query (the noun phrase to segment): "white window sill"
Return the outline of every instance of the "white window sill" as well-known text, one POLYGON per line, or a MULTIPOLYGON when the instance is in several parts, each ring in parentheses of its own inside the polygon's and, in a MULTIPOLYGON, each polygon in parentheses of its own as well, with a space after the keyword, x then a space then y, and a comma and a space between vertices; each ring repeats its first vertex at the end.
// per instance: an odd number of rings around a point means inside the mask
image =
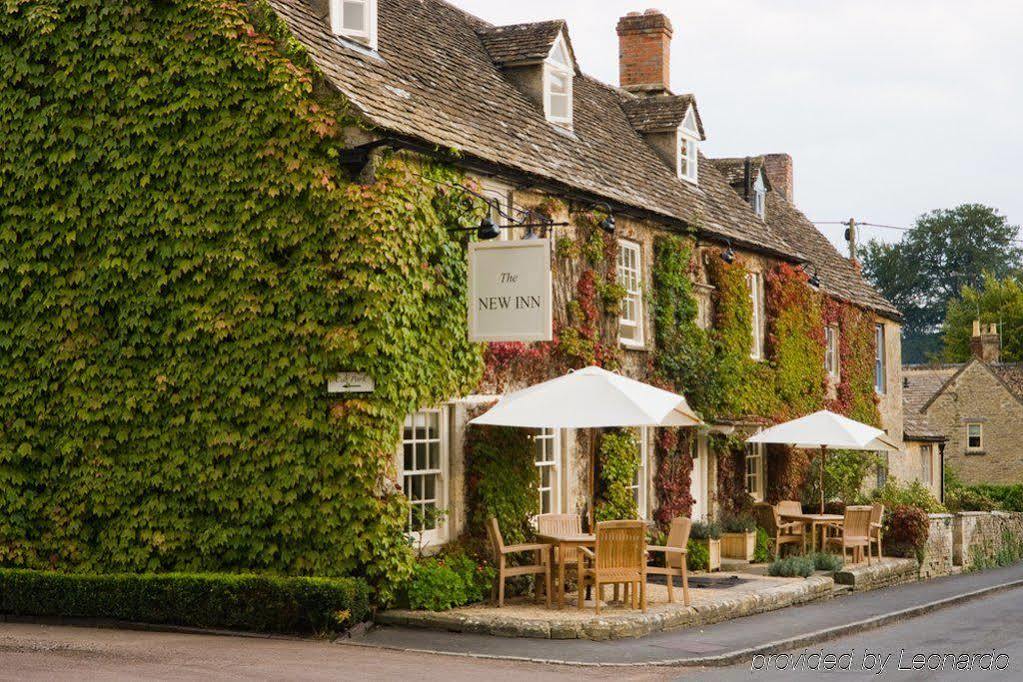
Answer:
POLYGON ((621 346, 629 350, 647 350, 646 344, 643 342, 638 342, 630 340, 619 339, 621 346))

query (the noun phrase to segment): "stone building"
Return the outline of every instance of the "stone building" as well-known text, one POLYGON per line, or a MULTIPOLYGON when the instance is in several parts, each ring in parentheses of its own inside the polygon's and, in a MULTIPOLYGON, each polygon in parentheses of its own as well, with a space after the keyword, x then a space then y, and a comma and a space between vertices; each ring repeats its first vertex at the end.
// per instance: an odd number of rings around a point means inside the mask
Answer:
POLYGON ((906 420, 918 423, 922 432, 947 438, 944 454, 945 465, 952 468, 967 484, 1023 482, 1023 449, 1020 442, 1020 426, 1023 422, 1023 364, 1000 362, 1000 338, 996 325, 982 325, 978 320, 974 325, 971 347, 973 358, 967 363, 935 366, 908 366, 903 368, 906 420))
MULTIPOLYGON (((448 163, 466 173, 491 202, 494 222, 547 210, 546 219, 568 226, 537 232, 515 228, 501 230, 501 239, 544 238, 568 241, 579 237, 582 215, 596 208, 615 217, 618 283, 624 287, 625 303, 616 325, 622 372, 649 380, 657 349, 653 308, 655 240, 660 235, 683 235, 693 247, 693 281, 699 305, 699 326, 710 330, 720 295, 707 272, 711 263, 738 261, 746 268, 749 312, 753 313, 749 356, 766 367, 770 361, 764 351, 771 322, 764 304, 766 275, 782 263, 807 273, 815 289, 873 319, 875 402, 882 425, 896 440, 902 437, 900 313, 866 284, 853 264, 843 258, 793 205, 793 161, 785 154, 757 157, 753 174, 743 161, 740 185, 730 160, 708 160, 699 149, 707 137, 694 95, 672 93, 669 74, 672 25, 661 12, 632 13, 619 20, 620 88, 584 75, 576 61, 567 24, 563 20, 495 27, 440 0, 366 0, 344 3, 325 0, 268 0, 329 84, 346 98, 362 123, 350 131, 351 153, 360 172, 372 172, 372 155, 391 149, 448 163)), ((446 509, 444 517, 411 531, 435 546, 456 537, 466 525, 464 441, 469 417, 501 394, 536 380, 525 373, 482 384, 476 396, 454 396, 444 405, 426 405, 408 418, 395 458, 395 478, 414 504, 446 509), (424 464, 408 454, 424 447, 440 455, 424 464)), ((534 434, 542 512, 569 512, 590 508, 582 434, 552 429, 534 434)), ((770 422, 767 415, 752 414, 716 422, 693 436, 690 482, 693 517, 709 516, 719 507, 718 454, 709 445, 713 434, 746 434, 770 422)), ((651 518, 658 504, 654 432, 644 428, 638 441, 638 468, 633 490, 641 518, 651 518)), ((771 463, 762 448, 745 452, 743 482, 753 499, 764 499, 771 463)), ((841 343, 837 327, 822 330, 832 398, 844 372, 838 360, 841 343)), ((566 325, 565 308, 576 286, 571 266, 555 273, 555 327, 566 325)))

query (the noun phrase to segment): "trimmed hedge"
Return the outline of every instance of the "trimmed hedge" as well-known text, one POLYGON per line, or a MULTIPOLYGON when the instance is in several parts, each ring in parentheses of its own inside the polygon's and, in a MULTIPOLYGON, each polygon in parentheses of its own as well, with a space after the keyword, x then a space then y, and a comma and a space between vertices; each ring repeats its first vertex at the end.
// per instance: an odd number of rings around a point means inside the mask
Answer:
POLYGON ((304 633, 337 631, 366 620, 369 614, 369 587, 363 580, 351 578, 318 578, 215 574, 68 574, 17 569, 0 569, 0 613, 8 615, 95 618, 144 623, 263 632, 304 633))

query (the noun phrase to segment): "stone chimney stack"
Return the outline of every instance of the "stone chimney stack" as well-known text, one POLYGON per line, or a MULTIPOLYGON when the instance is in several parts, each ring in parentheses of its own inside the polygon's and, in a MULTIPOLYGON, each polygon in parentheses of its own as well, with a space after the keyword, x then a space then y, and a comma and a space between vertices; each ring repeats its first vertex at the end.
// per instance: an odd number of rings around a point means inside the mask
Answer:
POLYGON ((974 357, 984 363, 998 363, 1000 359, 1000 340, 997 325, 993 324, 984 327, 978 319, 973 322, 973 332, 971 340, 971 350, 974 357))
POLYGON ((789 154, 784 153, 764 154, 764 168, 773 189, 783 196, 790 203, 794 203, 793 160, 789 154))
POLYGON ((668 17, 658 10, 650 9, 644 13, 632 12, 620 19, 617 25, 619 41, 620 84, 622 88, 639 95, 653 96, 670 93, 670 46, 674 30, 668 17))

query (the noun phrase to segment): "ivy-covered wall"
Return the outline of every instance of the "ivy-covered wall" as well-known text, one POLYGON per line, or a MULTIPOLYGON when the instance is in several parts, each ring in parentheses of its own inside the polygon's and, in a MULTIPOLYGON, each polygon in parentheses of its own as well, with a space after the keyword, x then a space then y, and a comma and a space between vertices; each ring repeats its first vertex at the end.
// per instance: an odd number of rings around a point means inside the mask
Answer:
MULTIPOLYGON (((661 236, 655 243, 653 304, 657 350, 652 363, 663 384, 684 394, 705 419, 776 423, 827 407, 874 425, 880 422, 873 387, 873 316, 858 308, 832 299, 809 286, 805 271, 788 263, 775 263, 764 268, 767 326, 764 362, 751 359, 752 309, 746 276, 752 266, 741 253, 732 264, 710 255, 706 260, 707 279, 714 287, 714 327, 705 331, 697 324, 697 303, 692 283, 699 268, 691 240, 680 236, 661 236), (839 325, 842 381, 835 389, 836 400, 828 400, 829 382, 824 365, 825 324, 839 325)), ((691 451, 680 457, 677 435, 670 435, 657 441, 659 520, 690 509, 691 451)), ((766 496, 769 500, 798 498, 811 483, 812 466, 807 453, 783 447, 771 447, 768 452, 766 496)), ((744 448, 739 438, 712 438, 712 449, 718 454, 717 489, 720 506, 727 511, 741 510, 750 503, 744 489, 744 448)), ((844 477, 844 471, 834 471, 835 480, 844 477)), ((863 471, 870 467, 866 457, 863 471)))
POLYGON ((382 161, 373 184, 356 185, 338 169, 345 113, 306 70, 300 57, 255 4, 232 1, 23 0, 0 8, 0 292, 0 562, 11 565, 91 570, 240 570, 401 577, 409 564, 403 495, 388 483, 400 424, 406 412, 467 391, 478 383, 481 351, 465 341, 465 248, 446 229, 473 207, 430 180, 457 180, 451 171, 398 156, 382 161), (339 370, 366 371, 376 379, 375 393, 337 402, 325 396, 326 380, 339 370))

